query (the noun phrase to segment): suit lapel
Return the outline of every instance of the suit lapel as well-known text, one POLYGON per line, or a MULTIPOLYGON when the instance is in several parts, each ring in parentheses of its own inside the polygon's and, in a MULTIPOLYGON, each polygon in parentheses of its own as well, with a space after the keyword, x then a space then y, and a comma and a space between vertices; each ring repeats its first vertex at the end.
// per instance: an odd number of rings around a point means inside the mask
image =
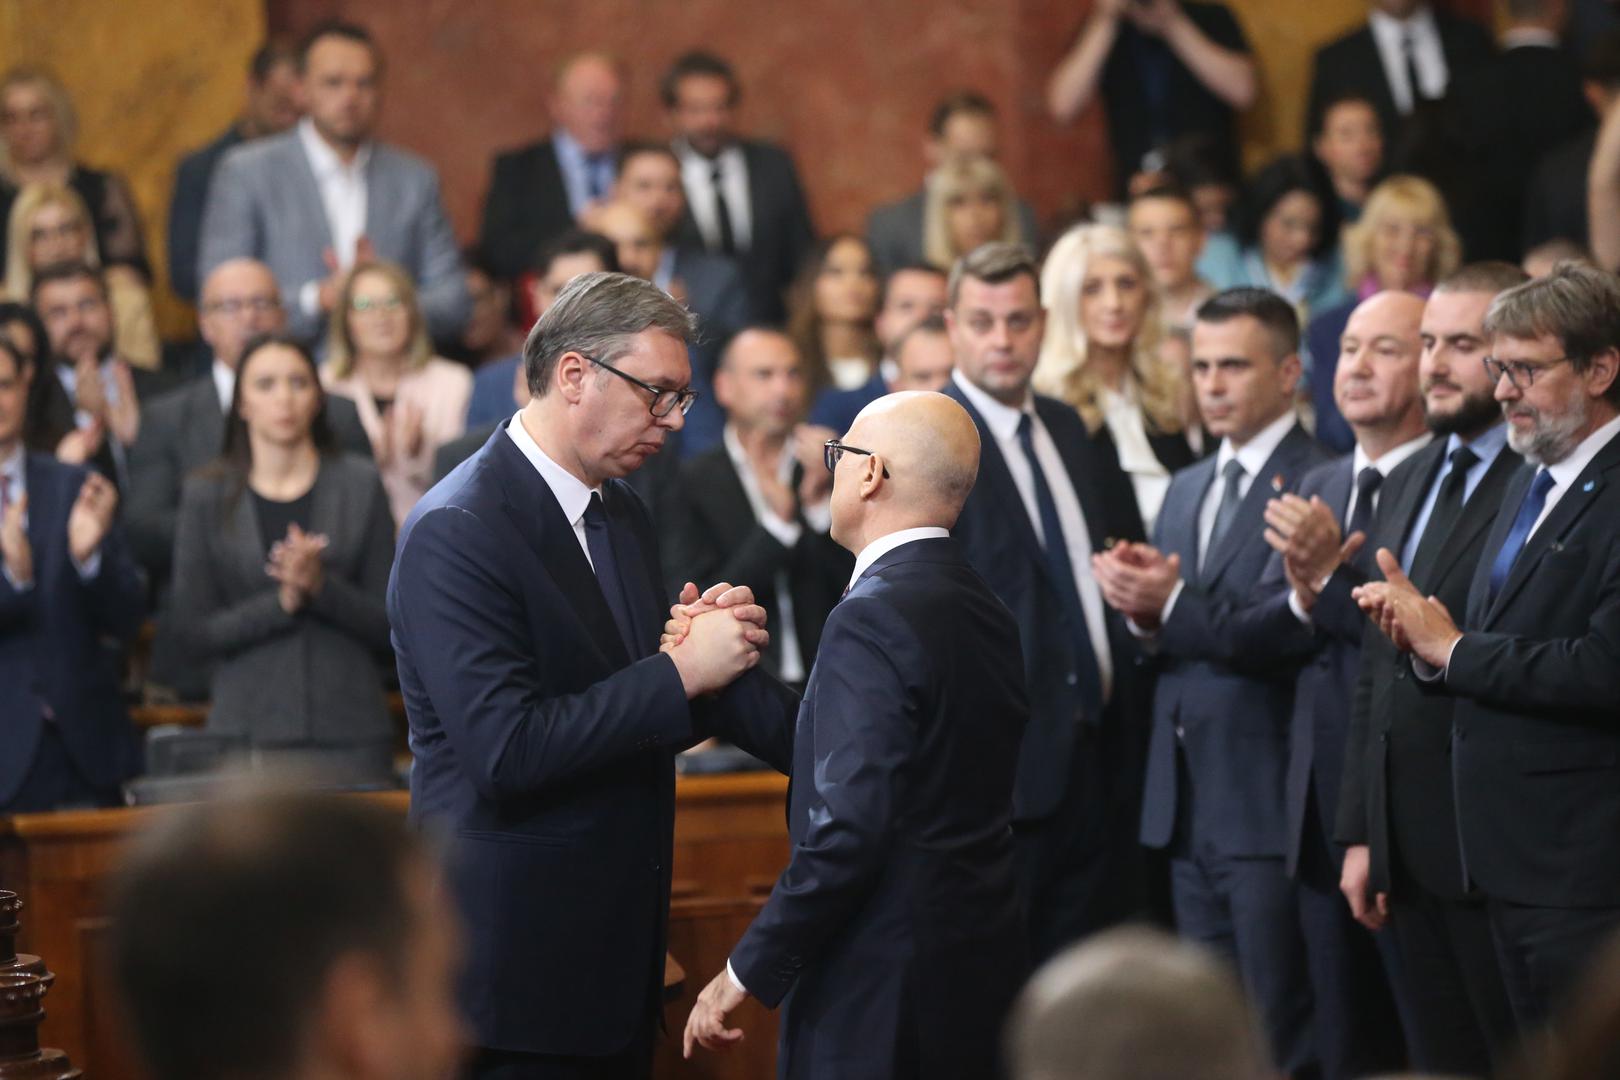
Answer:
POLYGON ((1046 573, 1045 553, 1030 521, 1028 512, 1001 452, 995 437, 978 411, 952 382, 945 391, 966 409, 974 421, 980 435, 981 451, 979 475, 976 487, 983 486, 989 496, 999 503, 1001 514, 1014 523, 1013 528, 1034 559, 1042 574, 1046 573))
POLYGON ((1604 474, 1620 462, 1620 437, 1612 440, 1580 474, 1528 540, 1516 559, 1508 578, 1487 615, 1486 624, 1491 622, 1513 598, 1548 551, 1561 548, 1563 539, 1605 487, 1608 480, 1604 474))
POLYGON ((206 462, 219 456, 223 451, 225 415, 219 404, 217 389, 211 374, 196 382, 188 411, 190 422, 179 436, 190 443, 190 452, 184 460, 206 462))
POLYGON ((1083 458, 1087 449, 1065 436, 1065 425, 1061 422, 1054 424, 1051 420, 1054 408, 1069 408, 1038 396, 1035 400, 1035 409, 1059 453, 1064 465, 1067 478, 1078 499, 1093 551, 1101 551, 1107 539, 1105 523, 1108 519, 1102 498, 1096 487, 1094 470, 1087 468, 1083 458))
POLYGON ((629 660, 623 641, 592 568, 550 488, 514 443, 498 429, 486 451, 493 453, 500 476, 506 510, 520 534, 541 559, 544 568, 573 611, 606 664, 613 668, 621 667, 629 660))
POLYGON ((1262 520, 1266 502, 1280 493, 1293 490, 1297 487, 1297 464, 1310 446, 1309 436, 1296 424, 1278 445, 1251 483, 1232 524, 1216 548, 1210 552, 1200 573, 1201 584, 1206 590, 1212 589, 1236 556, 1254 536, 1253 524, 1262 520))
POLYGON ((1484 628, 1491 571, 1496 555, 1502 549, 1517 512, 1534 474, 1535 468, 1524 462, 1509 479, 1495 518, 1470 585, 1468 610, 1465 622, 1469 628, 1484 628))
POLYGON ((1434 581, 1424 587, 1431 595, 1441 590, 1454 574, 1462 570, 1456 554, 1468 547, 1494 521, 1500 506, 1500 494, 1522 464, 1522 458, 1504 446, 1465 503, 1462 512, 1442 544, 1438 572, 1434 581))
POLYGON ((1398 492, 1386 492, 1374 533, 1367 546, 1375 551, 1379 547, 1386 547, 1399 557, 1407 542, 1424 499, 1445 457, 1446 439, 1436 439, 1416 454, 1409 482, 1398 492))
POLYGON ((231 531, 248 542, 233 545, 237 553, 237 565, 243 581, 256 582, 269 580, 265 574, 266 556, 269 544, 261 529, 259 518, 255 505, 255 494, 244 480, 243 486, 230 511, 231 531))
MULTIPOLYGON (((292 161, 291 175, 293 184, 306 188, 299 201, 303 206, 316 208, 317 212, 312 219, 316 226, 318 248, 324 250, 333 247, 331 224, 327 218, 318 182, 301 139, 294 133, 289 141, 292 161)), ((372 197, 368 191, 368 200, 372 197)))
POLYGON ((380 159, 380 148, 374 144, 366 164, 367 197, 366 201, 365 234, 375 245, 377 238, 392 235, 392 231, 384 228, 384 216, 399 204, 399 193, 396 189, 396 171, 384 167, 380 159))
POLYGON ((624 585, 632 623, 632 638, 636 645, 636 655, 630 659, 637 660, 653 653, 662 625, 653 625, 651 614, 662 610, 663 604, 654 586, 654 580, 646 552, 637 537, 635 518, 631 510, 629 488, 621 482, 609 481, 603 488, 605 512, 615 526, 610 532, 624 585))

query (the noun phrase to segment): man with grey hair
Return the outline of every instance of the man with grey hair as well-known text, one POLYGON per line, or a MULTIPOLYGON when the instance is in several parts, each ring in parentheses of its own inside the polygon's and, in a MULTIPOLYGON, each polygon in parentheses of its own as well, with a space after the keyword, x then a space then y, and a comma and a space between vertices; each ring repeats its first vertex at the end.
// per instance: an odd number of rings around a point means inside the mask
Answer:
POLYGON ((1009 1021, 1006 1037, 1006 1065, 1013 1080, 1260 1080, 1269 1073, 1254 1015, 1235 977, 1213 952, 1148 927, 1127 927, 1104 932, 1066 950, 1039 970, 1022 992, 1009 1021))
POLYGON ((1411 654, 1413 675, 1455 699, 1451 746, 1463 875, 1482 892, 1508 995, 1521 1032, 1539 1026, 1606 935, 1620 924, 1620 438, 1620 279, 1592 267, 1565 264, 1549 275, 1498 295, 1484 322, 1492 353, 1485 361, 1507 420, 1509 445, 1528 462, 1508 484, 1462 610, 1454 613, 1413 586, 1388 548, 1376 553, 1387 581, 1361 586, 1357 599, 1396 645, 1411 654))
POLYGON ((523 350, 531 401, 420 501, 401 528, 387 603, 414 755, 411 819, 442 828, 456 840, 450 877, 468 925, 469 958, 462 996, 478 1049, 472 1075, 516 1079, 646 1076, 661 993, 672 850, 674 753, 715 731, 784 769, 792 730, 780 723, 754 737, 741 728, 753 718, 780 716, 790 693, 759 674, 744 677, 769 639, 749 589, 714 586, 704 597, 729 610, 703 622, 677 649, 658 652, 663 613, 657 539, 643 505, 624 480, 680 428, 692 398, 687 350, 693 322, 685 310, 650 282, 602 271, 574 278, 533 329, 523 350))

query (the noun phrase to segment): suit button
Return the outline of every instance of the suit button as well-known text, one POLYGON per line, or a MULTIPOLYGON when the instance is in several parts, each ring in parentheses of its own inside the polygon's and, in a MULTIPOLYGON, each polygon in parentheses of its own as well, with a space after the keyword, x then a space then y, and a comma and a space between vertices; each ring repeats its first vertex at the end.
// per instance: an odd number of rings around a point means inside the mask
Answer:
POLYGON ((1397 668, 1395 675, 1395 679, 1404 681, 1407 677, 1407 671, 1403 668, 1397 668))
POLYGON ((1468 733, 1464 731, 1457 732, 1455 737, 1457 742, 1465 741, 1468 733))
POLYGON ((1077 673, 1071 672, 1067 674, 1066 679, 1067 684, 1072 687, 1077 686, 1078 682, 1078 677, 1077 673))
POLYGON ((1185 731, 1183 725, 1177 724, 1174 728, 1174 733, 1178 741, 1184 741, 1185 735, 1185 731))
POLYGON ((1388 743, 1388 733, 1379 733, 1379 739, 1380 743, 1388 743))

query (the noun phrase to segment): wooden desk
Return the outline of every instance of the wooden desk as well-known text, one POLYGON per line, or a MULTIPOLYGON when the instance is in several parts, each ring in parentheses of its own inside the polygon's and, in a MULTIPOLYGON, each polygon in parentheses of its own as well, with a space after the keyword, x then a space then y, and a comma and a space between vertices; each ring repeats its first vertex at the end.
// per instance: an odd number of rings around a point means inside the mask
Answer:
MULTIPOLYGON (((784 811, 786 779, 774 773, 679 778, 678 784, 669 951, 686 975, 680 994, 666 1008, 672 1043, 660 1047, 654 1075, 661 1077, 757 1078, 774 1074, 775 1017, 751 1002, 738 1016, 749 1036, 737 1052, 692 1063, 680 1061, 679 1035, 695 997, 719 969, 761 901, 761 885, 772 880, 785 864, 788 850, 784 811)), ((93 971, 107 928, 102 885, 127 835, 169 808, 151 807, 0 816, 0 886, 20 893, 25 903, 19 950, 42 955, 58 978, 46 1001, 47 1017, 40 1034, 45 1045, 66 1049, 75 1065, 97 1080, 135 1080, 126 1045, 115 1031, 93 971)), ((376 798, 404 813, 409 801, 405 791, 361 797, 376 798)))

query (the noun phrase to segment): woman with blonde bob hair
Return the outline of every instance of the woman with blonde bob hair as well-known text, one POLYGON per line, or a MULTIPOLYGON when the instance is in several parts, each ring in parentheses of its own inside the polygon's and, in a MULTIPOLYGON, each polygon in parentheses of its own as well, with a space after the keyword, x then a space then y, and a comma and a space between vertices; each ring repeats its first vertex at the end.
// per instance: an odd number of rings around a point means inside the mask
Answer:
POLYGON ((1394 175, 1380 183, 1370 192, 1359 221, 1343 230, 1342 251, 1345 267, 1344 283, 1353 299, 1322 311, 1306 327, 1305 341, 1312 400, 1316 415, 1317 439, 1344 453, 1354 447, 1354 436, 1338 411, 1332 395, 1339 340, 1355 306, 1378 292, 1389 290, 1404 291, 1427 297, 1434 283, 1452 273, 1461 263, 1461 243, 1442 195, 1431 182, 1413 175, 1394 175))
POLYGON ((927 178, 922 249, 925 261, 947 273, 958 258, 984 244, 995 241, 1017 243, 1033 240, 1021 235, 1018 211, 1012 187, 1001 167, 987 157, 973 156, 948 160, 927 178))
POLYGON ((1041 293, 1048 316, 1034 382, 1038 389, 1075 407, 1091 434, 1108 443, 1132 481, 1145 525, 1150 531, 1174 471, 1195 460, 1186 435, 1189 396, 1184 373, 1160 359, 1159 303, 1148 262, 1125 230, 1109 225, 1084 224, 1067 231, 1051 248, 1042 270, 1041 293))
POLYGON ((343 281, 330 323, 326 360, 320 373, 327 392, 352 399, 371 444, 396 523, 401 522, 432 483, 433 458, 439 447, 463 435, 473 377, 465 367, 434 356, 414 284, 400 266, 376 260, 357 265, 343 281))
MULTIPOLYGON (((12 203, 6 234, 4 292, 10 299, 27 304, 36 272, 47 266, 78 261, 99 268, 101 260, 90 214, 81 196, 69 186, 50 183, 27 184, 12 203)), ((150 292, 140 274, 127 265, 113 265, 103 270, 114 321, 114 344, 118 355, 136 367, 153 370, 161 366, 161 355, 150 292)))

